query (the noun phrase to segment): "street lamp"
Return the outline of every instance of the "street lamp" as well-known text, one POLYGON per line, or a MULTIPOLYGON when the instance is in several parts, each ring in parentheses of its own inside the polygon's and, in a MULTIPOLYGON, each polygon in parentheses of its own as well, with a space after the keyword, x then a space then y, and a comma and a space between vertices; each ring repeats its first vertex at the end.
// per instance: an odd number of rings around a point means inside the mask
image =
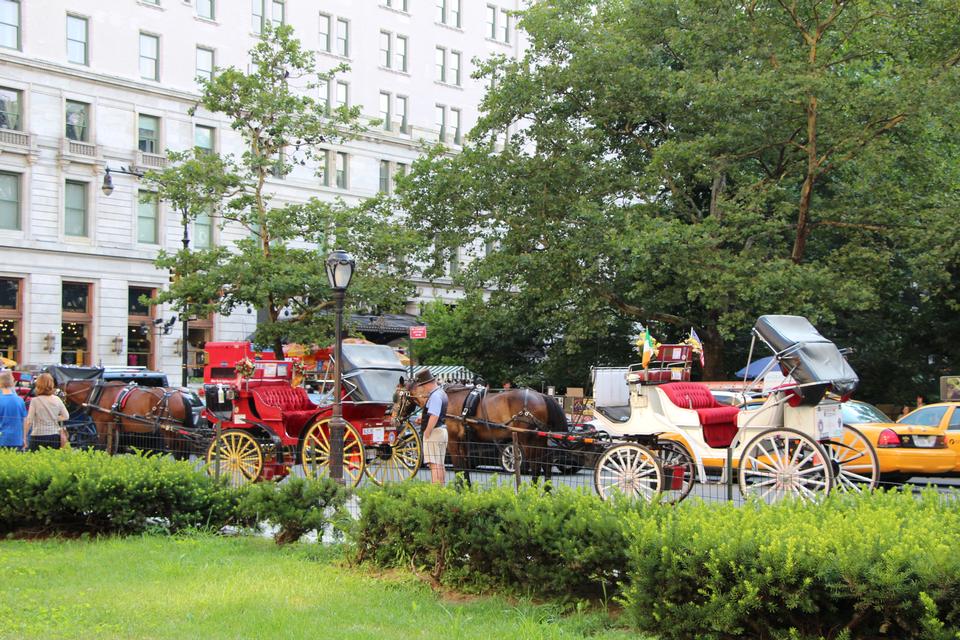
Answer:
POLYGON ((350 254, 342 250, 336 250, 330 253, 325 263, 326 271, 336 305, 334 367, 333 413, 330 422, 330 477, 343 485, 343 447, 345 424, 342 415, 342 402, 341 398, 342 388, 342 323, 345 294, 352 278, 355 262, 350 254))
MULTIPOLYGON (((188 314, 185 309, 181 314, 182 330, 181 346, 182 368, 181 386, 186 387, 188 383, 188 336, 189 332, 188 321, 188 314)), ((120 174, 136 176, 138 179, 143 177, 144 173, 133 168, 123 167, 116 169, 105 167, 105 174, 101 188, 102 192, 109 197, 114 191, 114 187, 111 172, 120 174)), ((183 231, 182 244, 185 252, 189 250, 189 242, 187 209, 183 207, 180 212, 183 231)))

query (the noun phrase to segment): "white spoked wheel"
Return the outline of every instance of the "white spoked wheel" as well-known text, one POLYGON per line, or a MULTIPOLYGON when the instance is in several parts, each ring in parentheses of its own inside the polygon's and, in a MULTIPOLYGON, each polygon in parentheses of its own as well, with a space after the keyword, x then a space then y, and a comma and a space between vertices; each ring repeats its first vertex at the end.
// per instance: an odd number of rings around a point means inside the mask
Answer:
POLYGON ((663 501, 672 504, 680 503, 691 491, 696 478, 696 469, 694 459, 682 443, 662 439, 658 444, 657 452, 664 476, 663 495, 663 501))
POLYGON ((409 421, 405 421, 397 432, 394 441, 366 447, 368 457, 364 470, 365 474, 377 485, 382 485, 388 482, 401 482, 410 479, 416 475, 421 465, 422 459, 422 443, 420 435, 409 421))
POLYGON ((797 430, 785 428, 762 431, 748 443, 739 461, 740 490, 744 497, 752 496, 771 503, 789 496, 806 500, 816 500, 828 493, 833 485, 833 480, 829 455, 816 441, 797 430))
POLYGON ((878 458, 875 448, 860 431, 853 427, 845 426, 840 437, 819 443, 827 450, 832 466, 832 471, 834 478, 834 486, 836 490, 860 492, 877 488, 880 478, 880 472, 878 458))
POLYGON ((595 491, 605 500, 614 495, 619 494, 632 499, 653 500, 663 488, 663 473, 661 465, 656 456, 647 448, 634 443, 626 443, 612 446, 598 459, 594 474, 595 491))

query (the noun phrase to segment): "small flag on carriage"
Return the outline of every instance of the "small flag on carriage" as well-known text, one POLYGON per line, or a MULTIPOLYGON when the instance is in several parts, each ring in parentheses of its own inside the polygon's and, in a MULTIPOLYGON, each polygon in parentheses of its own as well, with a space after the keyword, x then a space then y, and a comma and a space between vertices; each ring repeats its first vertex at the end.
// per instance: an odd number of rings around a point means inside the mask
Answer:
POLYGON ((702 369, 705 365, 705 357, 702 342, 694 329, 691 326, 690 335, 688 341, 693 348, 693 351, 698 354, 701 367, 702 369))
POLYGON ((654 340, 648 329, 645 328, 639 339, 637 345, 642 355, 642 365, 644 369, 648 368, 650 360, 656 355, 656 348, 654 340))

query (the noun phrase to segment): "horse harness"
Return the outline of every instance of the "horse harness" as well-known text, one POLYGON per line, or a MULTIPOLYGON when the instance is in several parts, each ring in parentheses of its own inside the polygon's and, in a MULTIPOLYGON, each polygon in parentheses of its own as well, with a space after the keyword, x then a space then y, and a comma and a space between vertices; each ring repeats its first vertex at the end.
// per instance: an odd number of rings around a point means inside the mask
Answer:
POLYGON ((473 426, 485 426, 489 428, 496 428, 510 430, 519 430, 509 425, 516 422, 526 423, 539 430, 545 430, 548 426, 528 410, 529 389, 523 388, 524 408, 503 423, 494 422, 489 419, 484 406, 483 418, 475 417, 478 408, 483 406, 482 400, 486 397, 486 389, 482 387, 475 387, 466 398, 460 416, 448 415, 444 417, 462 422, 469 432, 473 426))
POLYGON ((106 385, 98 380, 96 386, 92 388, 87 401, 81 405, 89 411, 97 411, 109 414, 113 416, 115 424, 119 428, 123 419, 153 426, 154 434, 162 430, 183 434, 183 430, 177 426, 189 427, 185 422, 191 419, 192 414, 189 410, 189 404, 184 400, 185 413, 183 422, 173 417, 169 405, 169 400, 175 393, 183 393, 179 390, 163 390, 158 402, 144 415, 124 413, 125 406, 133 392, 138 389, 143 389, 151 395, 155 395, 150 391, 133 382, 128 383, 120 392, 110 409, 105 409, 97 404, 106 385))

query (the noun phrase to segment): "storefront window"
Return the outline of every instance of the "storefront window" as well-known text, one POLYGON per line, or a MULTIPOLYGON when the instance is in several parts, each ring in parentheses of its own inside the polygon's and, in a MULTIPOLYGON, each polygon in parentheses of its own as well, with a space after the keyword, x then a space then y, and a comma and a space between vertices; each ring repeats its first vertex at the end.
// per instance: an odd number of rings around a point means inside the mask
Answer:
POLYGON ((87 283, 79 283, 63 282, 62 286, 61 329, 61 364, 89 365, 91 361, 90 346, 90 329, 92 321, 91 304, 91 285, 87 283))
POLYGON ((151 324, 146 323, 139 325, 129 325, 127 337, 127 365, 132 366, 140 366, 150 368, 152 345, 150 333, 151 324))
POLYGON ((61 327, 62 339, 61 364, 80 365, 87 364, 89 356, 88 343, 88 324, 77 322, 64 322, 61 327))
MULTIPOLYGON (((4 278, 0 280, 0 356, 11 361, 19 362, 19 333, 21 316, 20 307, 20 286, 21 282, 19 279, 4 278)), ((8 362, 5 366, 11 366, 8 362)))
POLYGON ((128 289, 128 326, 126 343, 127 347, 127 358, 126 362, 128 366, 140 366, 153 369, 154 355, 154 334, 156 330, 153 321, 156 307, 147 304, 143 301, 155 297, 156 293, 155 288, 131 286, 128 289))

